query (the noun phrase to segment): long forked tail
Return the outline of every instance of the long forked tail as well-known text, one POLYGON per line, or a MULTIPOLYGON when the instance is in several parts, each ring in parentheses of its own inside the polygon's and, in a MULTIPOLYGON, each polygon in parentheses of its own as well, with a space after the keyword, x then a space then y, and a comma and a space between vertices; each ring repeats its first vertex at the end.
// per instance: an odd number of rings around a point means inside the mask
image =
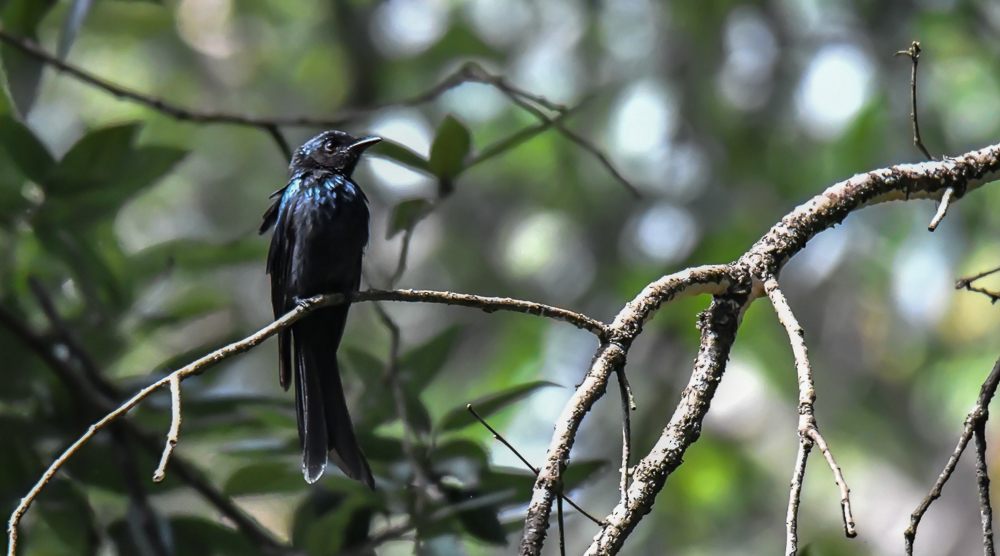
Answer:
POLYGON ((347 476, 363 482, 374 490, 374 481, 367 461, 358 443, 346 404, 337 361, 337 350, 346 320, 348 306, 320 310, 304 318, 293 326, 295 361, 296 406, 299 436, 303 451, 303 472, 306 482, 315 483, 325 471, 329 456, 347 476))

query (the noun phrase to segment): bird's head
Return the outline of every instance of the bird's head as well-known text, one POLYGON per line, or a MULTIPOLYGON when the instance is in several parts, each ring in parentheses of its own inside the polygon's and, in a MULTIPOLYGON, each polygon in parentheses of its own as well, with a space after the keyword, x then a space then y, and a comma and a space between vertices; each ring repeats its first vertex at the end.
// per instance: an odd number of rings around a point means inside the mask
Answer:
POLYGON ((311 139, 296 150, 289 168, 293 172, 310 169, 324 169, 348 176, 353 172, 363 152, 369 147, 381 141, 380 137, 373 136, 361 138, 356 138, 340 131, 326 131, 311 139))

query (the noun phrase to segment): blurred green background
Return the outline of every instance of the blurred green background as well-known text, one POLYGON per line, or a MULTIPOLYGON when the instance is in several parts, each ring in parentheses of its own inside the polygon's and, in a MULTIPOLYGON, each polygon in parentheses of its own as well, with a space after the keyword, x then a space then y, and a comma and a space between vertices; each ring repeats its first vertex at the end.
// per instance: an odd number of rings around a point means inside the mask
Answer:
MULTIPOLYGON (((739 256, 783 214, 835 182, 884 165, 921 161, 910 131, 909 60, 892 55, 918 39, 924 49, 918 77, 922 139, 934 156, 960 154, 1000 138, 1000 4, 988 0, 699 2, 544 0, 231 0, 97 1, 0 0, 0 24, 13 35, 35 37, 51 53, 68 44, 67 61, 114 82, 195 110, 287 117, 327 117, 415 96, 472 60, 535 95, 579 108, 567 125, 600 147, 643 194, 635 199, 589 154, 551 129, 460 174, 449 197, 415 227, 407 270, 397 286, 515 297, 562 305, 608 322, 648 281, 688 266, 727 262, 739 256)), ((269 194, 286 183, 286 161, 266 132, 244 126, 187 124, 59 74, 5 45, 0 50, 8 95, 0 106, 0 304, 51 345, 51 354, 82 375, 84 367, 47 320, 29 283, 36 278, 109 381, 127 393, 271 321, 265 262, 268 239, 255 234, 269 194)), ((410 518, 420 532, 379 546, 377 554, 515 554, 532 476, 484 429, 448 415, 483 396, 508 393, 490 419, 535 465, 542 463, 553 423, 586 370, 597 344, 590 334, 534 317, 419 304, 385 305, 402 330, 401 374, 415 452, 440 484, 422 510, 391 396, 383 379, 391 338, 370 304, 355 305, 341 352, 350 403, 380 489, 372 495, 332 470, 314 489, 302 482, 291 397, 278 387, 274 341, 183 384, 184 420, 178 452, 279 538, 310 554, 333 554, 410 518), (464 512, 432 514, 457 501, 473 502, 464 512)), ((899 554, 909 515, 933 484, 1000 349, 1000 315, 985 296, 953 291, 953 280, 1000 264, 1000 190, 990 185, 956 204, 935 234, 925 231, 935 205, 922 201, 867 208, 816 238, 782 274, 782 285, 806 332, 817 384, 817 419, 852 489, 859 538, 843 539, 838 494, 822 457, 810 458, 799 536, 811 555, 899 554)), ((796 443, 796 384, 790 347, 769 305, 760 301, 749 310, 702 436, 623 549, 626 555, 774 554, 784 545, 784 517, 796 443)), ((23 523, 19 554, 254 554, 212 506, 169 473, 162 485, 149 481, 158 455, 101 433, 43 493, 23 523), (154 515, 151 529, 136 515, 143 503, 154 515)), ((10 511, 52 459, 96 419, 10 328, 0 327, 0 507, 10 511)), ((630 352, 628 371, 638 407, 631 424, 637 458, 651 449, 686 384, 698 341, 694 316, 709 303, 706 297, 674 304, 657 316, 630 352)), ((350 132, 379 134, 427 158, 441 122, 451 114, 471 133, 471 154, 538 121, 488 85, 467 83, 419 106, 380 108, 344 127, 350 132)), ((372 237, 366 260, 368 281, 382 287, 396 267, 402 234, 386 239, 395 205, 437 197, 438 180, 383 157, 369 156, 355 174, 371 201, 372 237)), ((574 499, 601 518, 619 501, 620 414, 615 387, 586 420, 573 454, 574 499)), ((915 554, 969 554, 980 550, 980 532, 971 458, 966 458, 919 530, 915 554)), ((169 397, 163 391, 132 412, 134 420, 161 438, 169 425, 169 397)), ((591 521, 567 511, 568 553, 582 552, 596 531, 591 521)), ((293 148, 321 130, 285 128, 293 148)), ((558 554, 554 523, 546 553, 558 554)))

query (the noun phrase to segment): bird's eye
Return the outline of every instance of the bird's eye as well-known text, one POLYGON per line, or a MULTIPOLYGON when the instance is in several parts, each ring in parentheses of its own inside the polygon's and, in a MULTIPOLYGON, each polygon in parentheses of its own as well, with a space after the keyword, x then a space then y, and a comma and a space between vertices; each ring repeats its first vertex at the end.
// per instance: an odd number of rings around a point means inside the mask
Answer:
POLYGON ((324 143, 323 148, 326 152, 331 153, 336 149, 336 147, 333 141, 328 141, 324 143))

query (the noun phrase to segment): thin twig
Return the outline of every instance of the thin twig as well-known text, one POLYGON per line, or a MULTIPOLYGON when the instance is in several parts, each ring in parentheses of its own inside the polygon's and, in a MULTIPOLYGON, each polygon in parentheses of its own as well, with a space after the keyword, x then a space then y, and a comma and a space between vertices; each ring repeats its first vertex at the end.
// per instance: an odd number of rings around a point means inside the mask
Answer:
MULTIPOLYGON (((51 357, 51 362, 58 363, 53 369, 57 377, 74 392, 73 398, 88 415, 101 411, 90 397, 107 396, 113 399, 119 397, 116 389, 104 380, 93 358, 73 329, 58 311, 52 298, 35 276, 29 276, 28 282, 31 290, 62 344, 68 349, 70 355, 83 371, 84 380, 79 378, 72 368, 58 360, 51 357)), ((157 518, 140 475, 137 461, 127 437, 127 423, 121 422, 112 425, 109 429, 113 452, 116 458, 131 505, 131 510, 137 518, 138 525, 137 534, 143 535, 154 556, 167 556, 169 552, 156 522, 157 518)), ((10 327, 10 320, 17 321, 12 315, 4 315, 3 324, 24 339, 29 348, 36 350, 45 346, 46 341, 35 335, 24 325, 10 327)))
MULTIPOLYGON (((484 427, 488 429, 495 439, 499 441, 506 447, 530 470, 536 475, 541 471, 534 466, 497 431, 483 418, 477 413, 471 404, 467 404, 467 409, 484 427)), ((558 496, 560 500, 564 499, 569 504, 580 513, 598 525, 603 525, 603 522, 594 517, 582 508, 561 491, 558 496)))
POLYGON ((152 480, 155 482, 160 482, 165 478, 166 468, 171 455, 179 440, 179 430, 182 420, 180 386, 180 378, 176 375, 171 375, 169 384, 171 395, 171 423, 164 448, 159 465, 155 471, 152 480))
POLYGON ((616 374, 618 378, 621 402, 622 418, 622 430, 623 438, 621 464, 621 477, 620 481, 621 499, 624 504, 628 504, 628 493, 627 495, 629 471, 630 451, 631 444, 630 439, 630 411, 635 409, 629 384, 623 368, 617 370, 616 374))
POLYGON ((928 230, 932 232, 935 231, 938 226, 943 219, 945 217, 951 201, 955 193, 954 188, 948 188, 943 193, 935 215, 929 225, 928 230))
POLYGON ((834 476, 835 480, 840 492, 842 511, 845 532, 845 536, 849 538, 853 538, 857 536, 849 496, 850 490, 843 476, 842 470, 835 460, 830 449, 818 429, 814 426, 808 430, 808 435, 816 444, 824 456, 834 476))
POLYGON ((786 536, 786 556, 794 556, 797 552, 797 516, 801 481, 804 477, 804 467, 813 443, 819 447, 829 464, 841 494, 842 517, 846 536, 851 539, 857 535, 850 504, 849 491, 840 468, 836 463, 827 444, 819 432, 814 413, 816 395, 807 348, 804 341, 804 333, 781 290, 775 277, 771 276, 764 279, 764 288, 774 308, 779 320, 786 330, 794 356, 799 392, 798 411, 799 415, 798 434, 800 442, 800 448, 797 456, 790 495, 786 536))
MULTIPOLYGON (((904 534, 904 548, 907 556, 912 556, 915 538, 919 524, 932 503, 940 497, 944 486, 952 475, 962 454, 973 436, 978 426, 984 427, 988 416, 988 406, 995 394, 1000 380, 1000 360, 999 358, 982 386, 977 400, 972 410, 966 418, 963 430, 959 438, 957 445, 931 490, 912 514, 910 524, 904 534)), ((980 497, 983 514, 984 550, 992 550, 992 511, 989 507, 988 490, 984 499, 980 484, 980 497), (987 509, 989 509, 990 519, 986 519, 987 509)), ((977 482, 979 482, 979 470, 977 465, 977 482)), ((988 480, 983 465, 983 476, 988 480)), ((985 441, 982 448, 985 449, 985 441)))
POLYGON ((786 542, 785 555, 789 556, 797 554, 798 544, 797 526, 802 487, 805 473, 807 460, 812 447, 812 441, 804 441, 800 439, 792 479, 790 483, 789 500, 786 518, 786 542))
POLYGON ((559 540, 560 556, 566 556, 565 529, 564 522, 563 503, 564 497, 560 496, 557 500, 557 518, 559 534, 559 540))
POLYGON ((332 118, 311 118, 305 117, 283 118, 263 118, 224 112, 203 112, 182 107, 153 96, 138 92, 111 82, 64 61, 49 53, 34 42, 0 30, 0 40, 56 69, 121 99, 125 99, 144 105, 180 121, 209 124, 226 124, 255 127, 266 132, 273 138, 286 159, 291 159, 291 148, 281 132, 280 127, 300 127, 337 128, 364 118, 374 112, 390 106, 414 106, 431 101, 446 91, 466 82, 474 80, 464 68, 445 78, 441 83, 414 97, 391 103, 375 105, 362 109, 346 111, 332 118))
POLYGON ((987 465, 986 456, 987 445, 985 429, 985 424, 988 417, 988 407, 983 407, 983 417, 977 421, 974 431, 974 436, 976 448, 976 473, 978 492, 980 501, 981 519, 983 534, 984 556, 995 556, 992 521, 993 523, 993 513, 990 498, 990 482, 987 465))
POLYGON ((974 276, 960 279, 956 283, 955 288, 985 294, 990 300, 994 305, 1000 298, 1000 293, 985 288, 974 286, 972 286, 972 283, 984 277, 1000 272, 1000 267, 998 267, 993 269, 982 272, 974 276))
POLYGON ((917 68, 921 50, 919 42, 913 41, 909 49, 897 52, 894 56, 905 55, 909 57, 912 63, 911 70, 911 114, 914 136, 914 144, 918 147, 928 160, 934 160, 923 144, 920 136, 917 111, 917 90, 916 86, 917 68))
MULTIPOLYGON (((96 412, 109 413, 118 406, 116 389, 99 374, 96 375, 97 385, 81 380, 67 362, 55 356, 52 344, 29 327, 26 323, 4 308, 0 306, 0 324, 23 342, 55 373, 57 377, 76 393, 75 399, 87 404, 96 412), (113 392, 110 397, 103 392, 113 392)), ((271 535, 206 479, 196 467, 175 455, 170 461, 168 468, 176 477, 190 486, 218 510, 220 514, 231 520, 246 537, 265 554, 277 554, 287 552, 271 535)), ((112 424, 119 425, 123 433, 134 440, 143 450, 154 456, 161 451, 160 441, 127 417, 112 424)), ((117 436, 116 429, 111 427, 112 439, 117 436)), ((140 492, 136 490, 131 496, 137 496, 140 492)), ((146 504, 139 501, 141 507, 146 504)))
MULTIPOLYGON (((531 103, 533 102, 549 108, 546 101, 540 103, 539 98, 528 94, 514 87, 501 77, 492 75, 477 65, 469 65, 472 77, 484 83, 492 85, 502 92, 517 106, 530 113, 539 120, 554 127, 567 138, 592 155, 609 171, 615 179, 637 198, 641 197, 637 188, 626 178, 622 175, 603 152, 589 141, 565 126, 557 119, 551 118, 531 103)), ((553 109, 563 114, 567 109, 560 106, 561 110, 553 109)))

